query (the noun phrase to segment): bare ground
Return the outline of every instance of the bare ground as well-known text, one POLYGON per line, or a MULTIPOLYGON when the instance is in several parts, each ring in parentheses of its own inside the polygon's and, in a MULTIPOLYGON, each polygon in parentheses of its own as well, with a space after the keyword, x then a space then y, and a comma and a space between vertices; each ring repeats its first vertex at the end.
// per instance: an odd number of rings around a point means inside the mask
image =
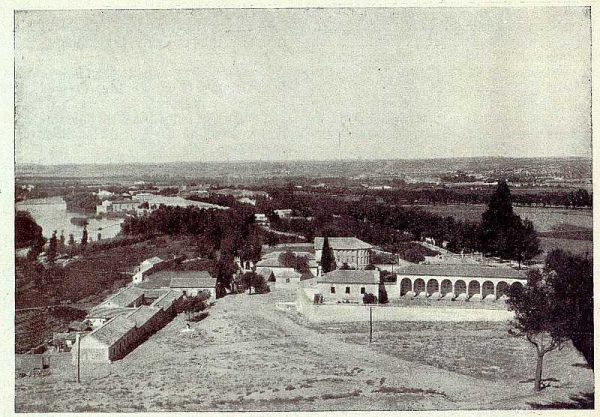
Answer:
POLYGON ((572 348, 548 355, 545 373, 550 386, 540 393, 533 393, 531 382, 523 382, 532 376, 533 356, 524 342, 510 338, 501 327, 462 324, 390 323, 376 327, 373 344, 367 343, 368 329, 364 323, 315 326, 304 323, 302 317, 276 310, 274 302, 292 298, 293 294, 276 291, 267 295, 235 295, 220 299, 205 320, 192 324, 194 332, 182 333, 186 322, 179 316, 125 358, 110 365, 98 367, 86 366, 82 371, 82 384, 75 383, 75 370, 68 362, 68 356, 57 359, 51 376, 16 379, 16 412, 114 411, 170 411, 267 410, 271 411, 356 410, 492 409, 523 409, 556 401, 568 401, 570 396, 593 391, 593 372, 579 365, 583 361, 572 348))

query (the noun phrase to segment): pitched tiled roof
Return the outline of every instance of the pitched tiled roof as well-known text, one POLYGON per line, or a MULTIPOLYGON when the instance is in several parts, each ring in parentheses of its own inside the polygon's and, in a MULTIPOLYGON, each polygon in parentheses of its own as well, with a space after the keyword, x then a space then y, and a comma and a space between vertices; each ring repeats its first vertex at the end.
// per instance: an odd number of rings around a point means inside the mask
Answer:
POLYGON ((151 306, 163 308, 165 310, 171 307, 175 301, 182 297, 182 292, 175 290, 171 290, 166 293, 157 299, 151 306))
POLYGON ((361 283, 370 284, 379 284, 379 271, 373 270, 335 270, 325 274, 317 278, 317 283, 334 283, 363 284, 361 283))
POLYGON ((523 271, 519 271, 508 267, 492 267, 479 265, 463 264, 434 264, 430 265, 422 264, 414 264, 403 267, 397 271, 397 275, 441 276, 462 277, 485 278, 498 278, 521 279, 526 279, 526 275, 523 271))
MULTIPOLYGON (((332 249, 369 249, 373 247, 373 246, 355 237, 328 237, 328 241, 329 245, 332 249)), ((315 250, 321 250, 323 245, 324 237, 315 237, 314 244, 315 250)))
POLYGON ((129 314, 124 317, 128 319, 135 323, 137 327, 141 327, 147 323, 150 320, 157 314, 161 311, 162 308, 145 306, 144 305, 139 307, 129 314))
POLYGON ((86 318, 99 318, 110 319, 119 315, 131 312, 134 309, 126 307, 108 307, 100 305, 91 309, 86 318))
POLYGON ((206 271, 169 271, 173 274, 170 281, 170 288, 212 288, 216 287, 216 278, 214 278, 206 271))
POLYGON ((127 307, 136 301, 139 297, 143 296, 144 293, 142 289, 135 287, 128 287, 110 297, 106 302, 111 302, 121 307, 127 307))
POLYGON ((280 271, 275 274, 276 278, 298 278, 298 279, 303 275, 299 272, 297 272, 293 270, 282 270, 284 271, 280 271))
POLYGON ((258 268, 256 271, 257 274, 262 276, 266 279, 268 279, 273 273, 274 272, 270 269, 272 268, 264 267, 262 268, 258 268))
POLYGON ((90 333, 87 337, 93 337, 106 345, 111 346, 118 341, 131 330, 135 327, 135 323, 128 319, 122 316, 117 316, 98 329, 90 333))

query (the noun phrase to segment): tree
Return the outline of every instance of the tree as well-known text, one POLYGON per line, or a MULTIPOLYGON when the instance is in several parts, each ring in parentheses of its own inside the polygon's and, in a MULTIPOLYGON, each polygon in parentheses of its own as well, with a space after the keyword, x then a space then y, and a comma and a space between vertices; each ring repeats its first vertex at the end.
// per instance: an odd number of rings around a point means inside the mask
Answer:
POLYGON ((61 230, 61 234, 59 238, 58 250, 62 252, 63 251, 65 250, 65 241, 64 230, 61 230))
POLYGON ((555 303, 557 308, 559 321, 564 326, 563 331, 570 339, 577 350, 583 355, 589 366, 593 369, 594 365, 594 329, 593 318, 594 314, 593 301, 593 264, 592 259, 586 256, 577 256, 561 250, 555 250, 546 255, 545 270, 549 277, 549 281, 554 290, 555 303))
POLYGON ((365 293, 363 297, 363 304, 376 304, 377 302, 377 297, 371 293, 365 293))
POLYGON ((542 379, 543 359, 545 354, 553 350, 562 348, 563 344, 568 340, 568 336, 565 332, 565 325, 559 312, 561 307, 557 306, 553 289, 548 279, 548 274, 532 269, 528 274, 527 286, 510 286, 508 302, 509 309, 515 312, 515 318, 511 323, 510 334, 517 337, 523 337, 535 347, 537 352, 537 361, 534 382, 534 388, 537 392, 542 389, 542 379))
POLYGON ((527 220, 523 221, 520 217, 513 212, 512 201, 509 188, 505 180, 500 180, 496 189, 489 201, 488 208, 482 215, 480 238, 481 248, 486 253, 506 259, 517 260, 520 264, 525 260, 530 259, 540 252, 538 238, 532 223, 527 220))
POLYGON ((253 286, 256 293, 260 294, 263 293, 268 292, 268 287, 265 279, 262 275, 258 275, 257 273, 251 271, 243 274, 241 278, 241 281, 243 288, 249 290, 249 293, 251 293, 253 286))
POLYGON ((97 241, 100 241, 102 237, 101 233, 98 233, 97 236, 97 241))
POLYGON ((291 268, 295 268, 296 266, 296 256, 293 252, 289 251, 285 251, 280 254, 278 258, 279 263, 285 267, 291 268))
POLYGON ((88 235, 87 228, 85 225, 84 227, 81 240, 81 244, 82 252, 84 252, 86 248, 88 241, 88 235))
POLYGON ((321 260, 321 269, 323 274, 330 272, 336 269, 336 265, 334 257, 333 252, 329 244, 327 235, 325 236, 323 242, 321 260))
POLYGON ((42 227, 38 225, 28 211, 20 211, 20 210, 15 213, 15 246, 17 249, 35 245, 41 240, 43 239, 42 232, 42 227))
POLYGON ((190 320, 193 314, 205 310, 207 306, 206 302, 209 297, 205 292, 199 292, 196 296, 192 296, 186 297, 178 303, 177 312, 185 312, 188 320, 190 320))
POLYGON ((378 293, 379 302, 380 304, 384 304, 388 303, 388 297, 387 292, 385 288, 385 286, 383 282, 380 282, 378 290, 379 295, 378 293))
POLYGON ((72 247, 75 246, 75 241, 74 236, 72 233, 70 234, 69 235, 68 245, 72 247))
POLYGON ((58 241, 57 236, 57 232, 58 231, 54 230, 52 236, 49 241, 49 247, 47 253, 47 258, 48 262, 53 263, 55 260, 57 256, 58 241))
POLYGON ((540 247, 540 243, 536 233, 532 222, 528 220, 520 221, 522 220, 517 215, 512 226, 508 231, 509 241, 512 242, 512 253, 510 254, 510 258, 517 260, 520 268, 523 261, 530 259, 537 255, 541 252, 540 247))

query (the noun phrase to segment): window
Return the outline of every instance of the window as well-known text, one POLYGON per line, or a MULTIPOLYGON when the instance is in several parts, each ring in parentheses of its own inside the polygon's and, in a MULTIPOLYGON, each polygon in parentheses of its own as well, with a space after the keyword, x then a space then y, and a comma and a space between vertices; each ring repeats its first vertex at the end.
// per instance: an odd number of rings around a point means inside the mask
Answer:
POLYGON ((345 292, 346 294, 350 294, 350 287, 346 287, 345 292))
POLYGON ((365 294, 366 290, 365 291, 365 287, 361 287, 360 293, 363 294, 365 294))
POLYGON ((290 278, 286 278, 286 283, 290 283, 290 278))
POLYGON ((335 287, 332 286, 330 289, 330 293, 333 294, 335 294, 336 290, 335 292, 335 287))

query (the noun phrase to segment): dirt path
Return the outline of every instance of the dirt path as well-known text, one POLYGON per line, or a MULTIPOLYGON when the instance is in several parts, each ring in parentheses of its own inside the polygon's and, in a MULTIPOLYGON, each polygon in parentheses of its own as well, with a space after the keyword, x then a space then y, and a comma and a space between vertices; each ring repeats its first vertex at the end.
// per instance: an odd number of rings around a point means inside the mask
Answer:
POLYGON ((301 318, 278 310, 274 303, 293 298, 293 294, 276 291, 267 295, 236 295, 222 298, 211 308, 208 318, 192 324, 193 331, 185 331, 187 326, 183 316, 178 317, 123 359, 104 367, 96 375, 85 370, 82 384, 75 384, 73 367, 65 362, 63 369, 55 368, 51 377, 34 380, 24 378, 16 381, 16 411, 124 411, 301 411, 324 410, 424 410, 506 408, 527 408, 527 393, 514 384, 479 379, 379 352, 372 346, 346 342, 341 334, 328 334, 303 325, 301 318))

